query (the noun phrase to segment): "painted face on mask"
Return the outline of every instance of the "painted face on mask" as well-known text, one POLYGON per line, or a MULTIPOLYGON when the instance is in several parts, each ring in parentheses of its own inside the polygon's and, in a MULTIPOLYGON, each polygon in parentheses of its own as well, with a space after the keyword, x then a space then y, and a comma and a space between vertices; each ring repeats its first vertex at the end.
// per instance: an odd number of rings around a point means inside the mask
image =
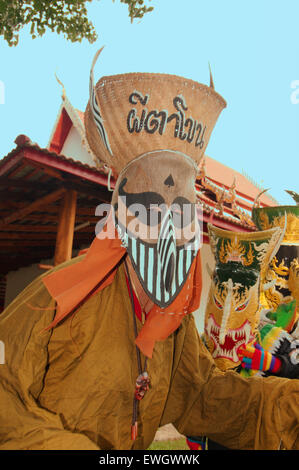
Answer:
POLYGON ((199 248, 200 240, 200 233, 196 205, 196 196, 194 188, 196 173, 196 167, 190 158, 178 152, 165 150, 147 153, 137 158, 124 169, 119 176, 112 199, 116 227, 128 252, 134 269, 138 276, 140 282, 148 296, 155 304, 163 308, 171 304, 182 288, 188 276, 190 268, 199 248))
POLYGON ((265 308, 275 309, 282 303, 286 303, 293 299, 296 300, 297 306, 299 305, 299 206, 275 206, 277 207, 258 208, 254 208, 252 212, 253 219, 259 229, 263 230, 274 227, 282 227, 286 224, 284 237, 280 247, 276 255, 273 259, 267 273, 266 282, 274 281, 274 285, 262 295, 262 303, 265 308))
POLYGON ((209 234, 211 246, 215 259, 215 270, 213 274, 205 316, 205 341, 218 367, 223 370, 237 367, 240 363, 238 353, 240 348, 254 340, 257 326, 259 321, 259 302, 261 285, 265 275, 266 269, 280 241, 281 229, 275 229, 251 233, 239 233, 222 230, 215 227, 209 226, 209 234))

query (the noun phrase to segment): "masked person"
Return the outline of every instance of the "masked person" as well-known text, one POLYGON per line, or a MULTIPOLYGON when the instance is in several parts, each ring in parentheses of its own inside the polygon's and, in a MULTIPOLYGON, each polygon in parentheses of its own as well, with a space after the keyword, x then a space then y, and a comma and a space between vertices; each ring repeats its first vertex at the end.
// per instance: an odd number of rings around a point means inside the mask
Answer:
POLYGON ((271 261, 266 274, 265 283, 269 288, 261 290, 261 300, 259 338, 257 344, 249 346, 243 351, 244 357, 242 362, 244 373, 250 375, 257 374, 266 376, 272 373, 291 378, 299 378, 299 344, 298 317, 299 313, 297 307, 299 299, 299 229, 299 206, 276 206, 267 208, 254 207, 252 212, 253 218, 259 230, 285 226, 283 239, 278 251, 271 261), (268 366, 272 363, 269 370, 268 366))
MULTIPOLYGON (((273 281, 278 282, 273 273, 278 257, 282 258, 279 265, 294 265, 296 260, 281 255, 290 240, 295 244, 294 224, 290 225, 290 217, 287 218, 284 207, 254 209, 254 221, 258 217, 264 221, 266 212, 280 214, 279 220, 274 224, 257 224, 261 230, 253 233, 238 233, 226 231, 210 226, 209 231, 211 246, 215 259, 215 270, 213 274, 205 318, 205 328, 203 339, 219 368, 223 371, 233 369, 245 377, 274 375, 291 378, 299 378, 298 313, 296 307, 296 301, 290 294, 283 297, 280 291, 275 297, 267 291, 273 290, 273 281), (280 304, 272 306, 272 309, 265 309, 265 298, 276 298, 280 295, 280 304), (283 227, 283 236, 278 239, 272 231, 276 227, 283 227), (267 256, 267 251, 272 254, 267 256)), ((222 449, 218 444, 203 437, 190 437, 187 441, 190 447, 195 449, 222 449)), ((292 213, 298 208, 294 206, 292 213)))
POLYGON ((34 281, 5 309, 0 318, 1 340, 5 343, 6 363, 0 366, 0 449, 146 449, 153 440, 159 426, 172 422, 181 434, 190 435, 200 432, 230 448, 245 449, 277 449, 282 441, 287 449, 298 448, 299 382, 273 377, 244 379, 233 371, 223 372, 216 367, 214 360, 199 337, 192 313, 198 308, 201 288, 201 272, 199 238, 194 187, 198 164, 205 150, 214 125, 226 102, 213 88, 179 77, 155 74, 129 74, 102 78, 94 88, 92 71, 89 102, 85 115, 86 137, 95 155, 109 166, 118 177, 112 199, 112 209, 106 224, 85 255, 59 266, 34 281))
POLYGON ((295 300, 298 307, 299 301, 299 205, 288 206, 260 207, 254 207, 252 211, 252 217, 257 227, 261 230, 277 227, 283 227, 286 222, 286 228, 284 237, 280 247, 276 255, 273 259, 269 267, 266 278, 266 282, 272 282, 272 287, 266 290, 262 299, 262 305, 265 309, 274 310, 280 305, 295 300))

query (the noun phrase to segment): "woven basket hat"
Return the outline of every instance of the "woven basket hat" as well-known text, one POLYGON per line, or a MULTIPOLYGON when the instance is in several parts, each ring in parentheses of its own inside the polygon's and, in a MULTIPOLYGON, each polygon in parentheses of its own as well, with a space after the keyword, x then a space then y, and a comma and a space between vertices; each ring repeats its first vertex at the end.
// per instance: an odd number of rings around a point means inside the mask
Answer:
POLYGON ((92 65, 90 77, 90 98, 85 113, 85 128, 89 145, 99 162, 107 164, 117 175, 130 162, 140 155, 155 150, 174 150, 189 156, 198 165, 208 144, 211 133, 221 112, 226 106, 225 100, 214 90, 212 80, 210 87, 185 78, 167 74, 133 73, 102 77, 94 87, 93 72, 94 65, 102 49, 97 52, 92 65))

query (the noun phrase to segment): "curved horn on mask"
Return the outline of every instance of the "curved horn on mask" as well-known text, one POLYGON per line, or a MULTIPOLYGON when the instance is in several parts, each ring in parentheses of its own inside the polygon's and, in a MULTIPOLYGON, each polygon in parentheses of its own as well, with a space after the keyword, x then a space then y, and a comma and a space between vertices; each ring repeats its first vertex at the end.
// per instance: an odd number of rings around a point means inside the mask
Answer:
POLYGON ((219 335, 219 344, 224 344, 227 327, 227 322, 230 315, 231 305, 232 301, 233 287, 233 282, 231 278, 230 278, 227 283, 227 293, 223 309, 223 313, 220 330, 219 335))
POLYGON ((210 63, 209 64, 210 80, 210 88, 215 89, 214 83, 213 79, 212 74, 210 63))
POLYGON ((271 281, 266 283, 262 286, 262 289, 264 292, 275 286, 276 282, 275 278, 274 280, 271 281))
POLYGON ((274 321, 269 319, 267 315, 268 314, 272 312, 273 312, 273 307, 272 309, 264 308, 260 311, 260 318, 259 320, 261 325, 268 324, 275 324, 275 322, 274 321))
POLYGON ((269 188, 267 189, 265 189, 258 194, 255 199, 253 203, 252 209, 260 207, 259 206, 259 199, 262 195, 263 194, 269 190, 269 188))
POLYGON ((292 332, 292 337, 295 339, 299 339, 299 321, 297 321, 297 323, 293 331, 292 332))
POLYGON ((213 279, 213 272, 209 264, 207 262, 206 265, 207 272, 210 278, 213 279))
POLYGON ((112 152, 106 131, 104 127, 103 121, 99 106, 97 101, 95 88, 94 85, 94 74, 93 72, 95 64, 98 58, 104 47, 104 46, 97 51, 95 55, 91 66, 90 75, 89 98, 92 115, 96 126, 100 136, 105 146, 112 156, 112 152))
POLYGON ((287 226, 287 214, 285 211, 285 217, 284 226, 282 230, 281 234, 277 241, 276 245, 273 251, 269 260, 269 263, 271 263, 271 262, 276 255, 279 249, 285 235, 286 230, 287 226))
POLYGON ((298 206, 299 204, 299 194, 294 191, 289 190, 285 190, 285 192, 289 194, 293 199, 296 203, 298 206))

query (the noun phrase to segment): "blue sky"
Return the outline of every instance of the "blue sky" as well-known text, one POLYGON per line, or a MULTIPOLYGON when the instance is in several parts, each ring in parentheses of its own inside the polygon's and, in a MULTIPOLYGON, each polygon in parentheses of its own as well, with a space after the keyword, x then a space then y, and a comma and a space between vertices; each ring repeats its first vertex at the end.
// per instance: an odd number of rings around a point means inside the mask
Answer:
POLYGON ((17 48, 10 48, 1 38, 0 43, 0 80, 5 86, 5 103, 0 105, 1 134, 0 145, 0 159, 15 147, 14 140, 18 134, 24 133, 41 146, 46 146, 61 102, 61 89, 55 78, 55 72, 65 85, 67 96, 75 107, 84 110, 88 99, 88 83, 90 66, 96 50, 104 44, 105 48, 96 65, 95 80, 102 76, 128 72, 154 72, 176 74, 204 83, 209 84, 208 62, 211 64, 216 89, 226 100, 228 105, 220 116, 205 153, 240 172, 244 171, 265 188, 271 188, 270 193, 282 204, 293 204, 293 200, 283 190, 290 189, 298 192, 299 154, 299 105, 291 102, 291 84, 297 80, 299 90, 299 0, 253 0, 249 1, 229 0, 153 0, 147 3, 154 6, 154 11, 131 25, 126 6, 115 0, 94 0, 88 7, 89 15, 98 33, 98 41, 92 45, 87 42, 73 43, 53 33, 47 33, 41 38, 32 40, 27 30, 22 30, 17 48))

